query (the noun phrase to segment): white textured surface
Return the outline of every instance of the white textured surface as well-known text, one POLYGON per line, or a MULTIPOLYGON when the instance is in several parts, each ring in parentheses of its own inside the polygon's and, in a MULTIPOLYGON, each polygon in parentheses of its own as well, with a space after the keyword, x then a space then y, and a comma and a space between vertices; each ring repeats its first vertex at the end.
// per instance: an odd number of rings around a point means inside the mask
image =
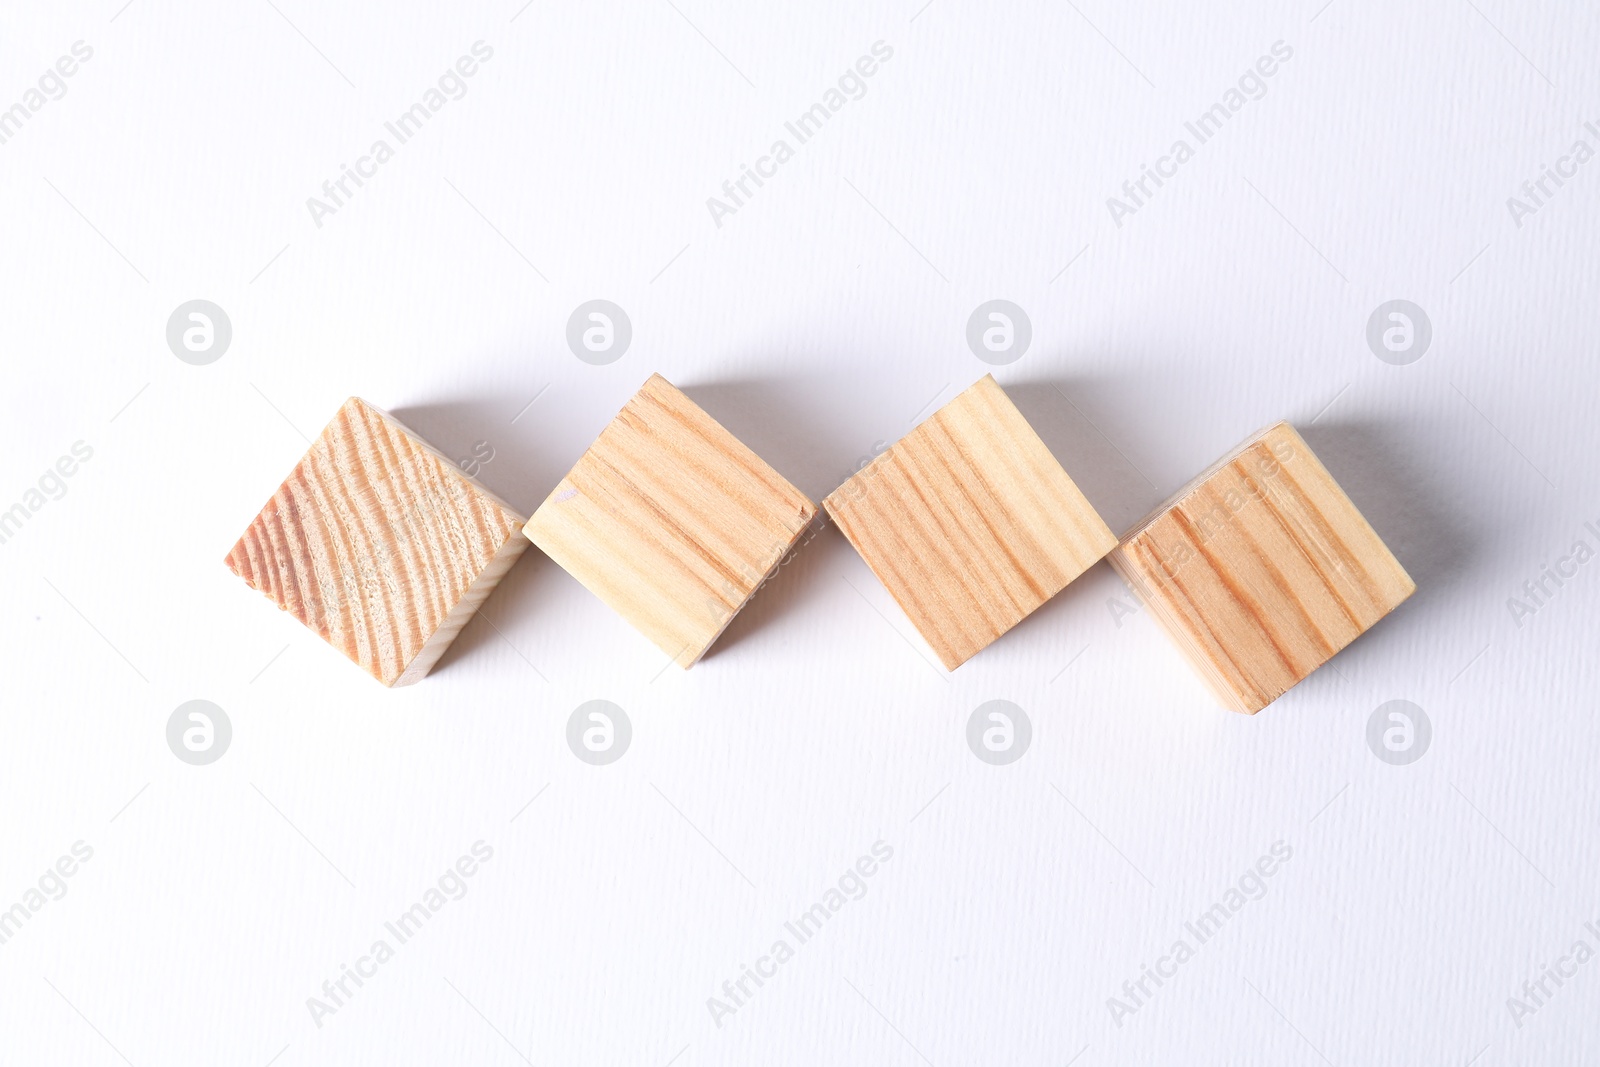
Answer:
POLYGON ((1506 602, 1580 538, 1600 549, 1594 354, 1600 162, 1590 162, 1519 228, 1505 203, 1600 119, 1600 15, 1578 3, 1109 4, 737 4, 706 0, 367 5, 106 1, 12 6, 0 20, 0 106, 10 106, 80 38, 94 55, 0 150, 5 376, 0 507, 10 507, 80 439, 94 454, 0 551, 0 646, 5 648, 0 907, 10 906, 80 839, 94 855, 0 950, 0 1061, 22 1064, 726 1064, 1576 1064, 1600 1057, 1600 963, 1586 964, 1518 1027, 1506 1005, 1598 920, 1595 649, 1600 563, 1590 562, 1519 627, 1506 602), (1112 609, 1123 589, 1103 563, 954 676, 946 676, 836 530, 822 532, 760 594, 703 664, 684 674, 545 558, 530 550, 430 680, 386 692, 225 571, 221 556, 339 402, 355 393, 394 411, 453 457, 489 442, 484 481, 522 509, 535 505, 649 372, 660 370, 814 498, 984 370, 963 336, 972 308, 998 296, 1027 310, 1033 347, 996 375, 1114 528, 1121 528, 1260 424, 1290 417, 1418 580, 1416 597, 1314 677, 1255 719, 1219 712, 1149 618, 1112 609), (304 205, 480 38, 494 57, 320 229, 304 205), (894 57, 720 229, 704 203, 881 39, 894 57), (1281 39, 1294 56, 1143 208, 1116 226, 1105 203, 1281 39), (494 857, 320 1029, 306 1003, 481 838, 494 857), (712 1021, 712 997, 881 838, 894 857, 732 1017, 712 1021), (1142 1009, 1116 1023, 1106 1005, 1279 840, 1294 856, 1142 1009), (964 741, 968 715, 990 698, 1016 701, 1033 720, 1032 748, 1005 768, 979 762, 964 741), (597 296, 626 308, 635 337, 620 361, 591 367, 566 349, 568 314, 597 296), (1391 367, 1367 349, 1367 316, 1392 297, 1427 309, 1434 343, 1419 363, 1391 367), (586 766, 566 746, 567 716, 595 697, 627 709, 633 747, 614 765, 586 766), (191 768, 167 750, 168 715, 194 697, 225 708, 235 736, 219 762, 191 768), (228 311, 233 345, 209 367, 174 359, 163 332, 173 308, 199 297, 228 311), (1381 763, 1364 740, 1373 709, 1402 697, 1427 710, 1433 746, 1409 767, 1381 763))

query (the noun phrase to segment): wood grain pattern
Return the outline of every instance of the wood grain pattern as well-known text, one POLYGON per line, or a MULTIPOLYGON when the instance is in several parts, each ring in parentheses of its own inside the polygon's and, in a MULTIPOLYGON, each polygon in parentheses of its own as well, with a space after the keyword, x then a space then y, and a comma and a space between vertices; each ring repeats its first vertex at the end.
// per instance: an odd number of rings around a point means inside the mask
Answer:
POLYGON ((694 665, 795 542, 817 511, 814 504, 659 374, 650 377, 526 523, 525 535, 683 667, 694 665))
POLYGON ((234 572, 389 687, 410 684, 425 676, 528 544, 515 534, 524 520, 519 514, 390 416, 356 397, 346 402, 224 560, 234 572))
POLYGON ((1122 539, 1109 561, 1145 602, 1225 706, 1248 714, 1259 710, 1299 682, 1409 597, 1416 587, 1390 551, 1290 424, 1281 422, 1258 433, 1192 482, 1122 539))
POLYGON ((828 512, 946 666, 951 671, 1006 632, 1106 554, 1117 539, 992 377, 986 375, 874 460, 823 501, 828 512))

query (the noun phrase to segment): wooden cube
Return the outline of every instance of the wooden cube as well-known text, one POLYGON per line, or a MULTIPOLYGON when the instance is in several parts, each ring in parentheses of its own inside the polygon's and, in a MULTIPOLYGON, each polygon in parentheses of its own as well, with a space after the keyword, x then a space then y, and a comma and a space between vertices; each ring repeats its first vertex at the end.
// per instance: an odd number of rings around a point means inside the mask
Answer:
POLYGON ((997 639, 1106 554, 1117 539, 991 375, 984 377, 928 418, 824 500, 826 510, 946 666, 952 670, 997 639))
POLYGON ((1225 706, 1248 714, 1259 711, 1350 643, 1415 592, 1412 580, 1292 426, 1284 421, 1261 431, 1207 470, 1123 538, 1109 560, 1150 609, 1225 706))
POLYGON ((523 530, 529 539, 684 668, 694 665, 782 559, 816 514, 813 503, 658 373, 648 380, 538 508, 523 530))
POLYGON ((506 503, 460 471, 456 465, 387 414, 358 398, 348 400, 228 554, 225 563, 237 574, 387 686, 411 685, 427 674, 528 544, 516 534, 524 519, 506 503))

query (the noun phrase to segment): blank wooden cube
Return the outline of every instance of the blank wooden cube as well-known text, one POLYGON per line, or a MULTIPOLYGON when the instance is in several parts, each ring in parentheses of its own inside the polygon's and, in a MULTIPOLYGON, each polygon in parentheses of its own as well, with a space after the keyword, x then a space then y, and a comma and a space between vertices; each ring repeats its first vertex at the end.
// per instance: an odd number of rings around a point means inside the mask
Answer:
POLYGON ((991 375, 985 376, 935 413, 824 500, 827 511, 945 665, 951 671, 1006 632, 1106 554, 1116 544, 1116 538, 991 375))
POLYGON ((225 563, 237 574, 387 686, 410 685, 426 675, 528 544, 516 533, 524 520, 518 513, 387 414, 358 398, 348 400, 228 554, 225 563))
POLYGON ((1411 595, 1415 584, 1292 426, 1283 421, 1260 432, 1208 469, 1122 539, 1109 561, 1142 599, 1226 707, 1249 714, 1260 710, 1320 666, 1411 595))
POLYGON ((793 545, 815 514, 815 505, 658 373, 645 383, 535 512, 523 531, 530 540, 686 669, 698 660, 793 545))

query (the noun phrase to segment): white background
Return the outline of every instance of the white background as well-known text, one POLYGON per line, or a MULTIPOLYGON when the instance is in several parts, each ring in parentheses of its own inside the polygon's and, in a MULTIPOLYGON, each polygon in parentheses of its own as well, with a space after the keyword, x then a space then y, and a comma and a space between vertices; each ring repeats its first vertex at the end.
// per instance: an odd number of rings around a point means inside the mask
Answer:
POLYGON ((0 508, 18 502, 77 440, 94 455, 1 551, 0 908, 16 903, 80 839, 94 855, 0 952, 0 1059, 9 1064, 1081 1064, 1566 1064, 1600 1057, 1600 963, 1587 964, 1519 1027, 1506 1005, 1598 919, 1595 636, 1600 564, 1591 562, 1519 626, 1506 603, 1600 521, 1594 366, 1600 162, 1590 163, 1519 228, 1505 203, 1600 119, 1600 14, 1555 0, 1245 3, 730 3, 714 0, 335 5, 101 0, 8 7, 0 18, 0 107, 15 103, 79 39, 94 56, 0 151, 5 386, 0 508), (651 371, 661 371, 814 499, 986 370, 964 340, 968 314, 992 297, 1026 309, 1033 345, 995 374, 1113 528, 1120 530, 1259 425, 1291 418, 1418 582, 1414 598, 1305 683, 1254 718, 1223 712, 1103 563, 957 672, 948 676, 847 543, 827 527, 759 594, 702 664, 685 673, 536 550, 529 551, 429 679, 386 691, 226 571, 221 557, 347 395, 388 407, 452 457, 491 445, 484 481, 520 508, 532 509, 651 371), (454 100, 319 229, 305 205, 480 38, 495 52, 454 100), (720 229, 705 203, 881 39, 893 60, 720 229), (495 852, 454 901, 319 1028, 306 1005, 480 838, 495 852), (880 838, 894 858, 738 1012, 716 1025, 706 1004, 880 838), (1137 1013, 1114 1023, 1108 1001, 1280 839, 1294 858, 1137 1013), (1294 56, 1145 206, 1116 226, 1105 204, 1281 39, 1294 56), (591 367, 566 348, 566 318, 592 297, 625 307, 635 339, 620 361, 591 367), (635 735, 620 762, 592 768, 566 747, 567 716, 596 697, 624 707, 635 735), (1367 718, 1389 699, 1413 700, 1433 722, 1432 747, 1407 767, 1382 763, 1366 745, 1367 718), (164 739, 172 709, 197 697, 226 709, 234 740, 212 766, 180 763, 164 739), (1426 309, 1434 341, 1420 362, 1389 366, 1365 342, 1368 315, 1394 297, 1426 309), (197 297, 226 309, 234 340, 211 366, 181 363, 164 339, 171 311, 197 297), (1034 723, 1020 761, 993 768, 966 747, 967 717, 989 699, 1014 700, 1034 723))

